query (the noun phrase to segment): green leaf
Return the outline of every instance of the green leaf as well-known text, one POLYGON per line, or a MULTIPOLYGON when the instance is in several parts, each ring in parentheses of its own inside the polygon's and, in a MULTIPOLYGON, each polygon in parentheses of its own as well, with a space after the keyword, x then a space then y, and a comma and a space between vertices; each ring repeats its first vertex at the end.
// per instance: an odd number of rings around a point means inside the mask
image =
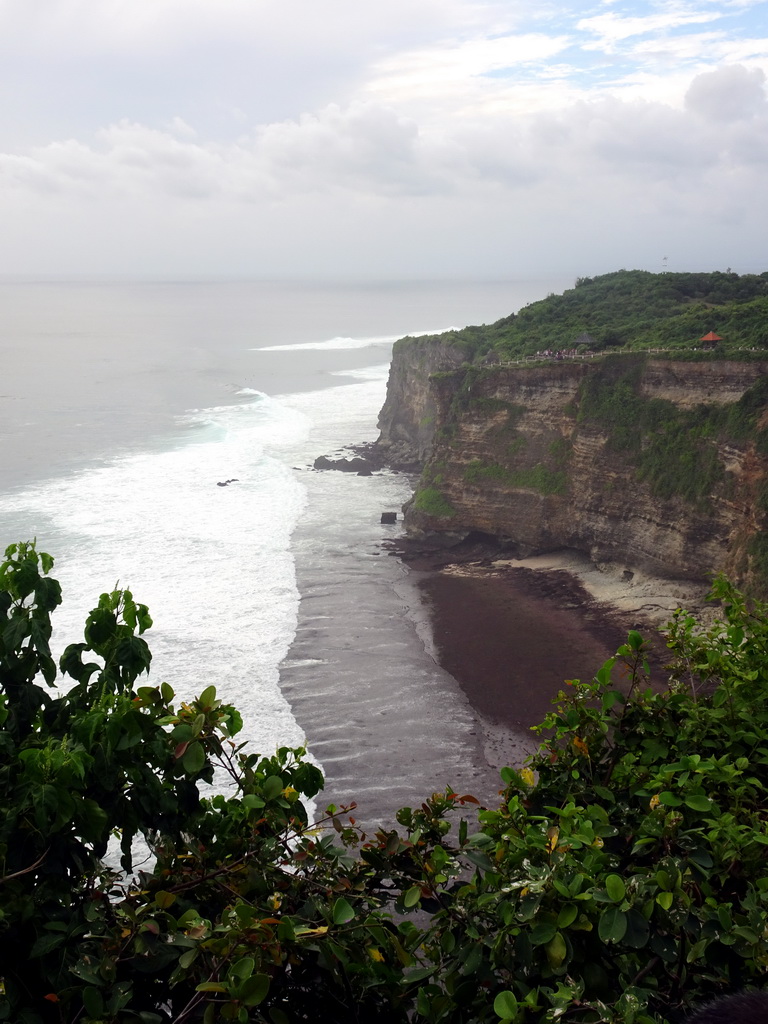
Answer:
POLYGON ((248 978, 237 990, 236 998, 240 1000, 244 1005, 250 1007, 255 1006, 261 1003, 267 995, 270 984, 270 978, 264 974, 254 974, 248 978))
POLYGON ((555 922, 539 922, 531 929, 530 936, 530 940, 533 945, 544 945, 552 940, 557 930, 555 922))
POLYGON ((558 931, 550 942, 546 945, 545 950, 549 964, 555 970, 561 967, 567 954, 567 944, 562 934, 558 931))
POLYGON ((712 856, 705 848, 699 848, 689 852, 688 859, 693 862, 706 871, 713 867, 714 863, 712 856))
POLYGON ((145 640, 137 636, 129 636, 120 640, 115 649, 115 656, 119 662, 131 675, 136 676, 143 672, 148 671, 152 658, 150 650, 145 640))
POLYGON ((90 647, 100 653, 103 645, 115 635, 117 627, 117 618, 109 609, 100 606, 92 611, 86 621, 84 633, 86 641, 90 647))
POLYGON ((98 989, 92 986, 89 986, 83 989, 82 995, 83 1003, 87 1012, 90 1017, 98 1019, 104 1014, 104 1002, 102 994, 98 989))
POLYGON ((267 778, 264 783, 262 789, 265 801, 272 801, 280 796, 284 788, 283 780, 280 776, 272 775, 267 778))
POLYGON ((712 808, 712 801, 703 794, 689 794, 685 796, 685 805, 689 808, 699 812, 709 812, 712 808))
POLYGON ((517 1014, 518 1008, 518 1003, 514 993, 508 990, 505 990, 498 993, 494 1000, 493 1008, 498 1017, 505 1020, 514 1019, 517 1014))
POLYGON ((198 955, 198 949, 197 947, 188 950, 181 955, 179 959, 179 964, 181 968, 186 969, 190 967, 198 955))
POLYGON ((335 901, 332 912, 332 919, 334 924, 339 925, 345 924, 354 919, 355 915, 354 909, 345 898, 341 897, 335 901))
POLYGON ((618 703, 623 703, 625 698, 619 691, 613 690, 605 692, 602 697, 602 709, 605 713, 609 711, 618 703))
POLYGON ((82 802, 79 815, 81 834, 87 841, 97 842, 107 834, 109 821, 107 814, 97 802, 89 798, 85 798, 82 802))
POLYGON ((603 786, 595 784, 593 787, 595 794, 602 800, 610 804, 615 803, 615 795, 611 790, 603 786))
POLYGON ((102 984, 102 979, 99 978, 90 964, 86 964, 82 959, 70 968, 70 971, 77 977, 95 986, 102 984))
POLYGON ((15 590, 19 597, 23 599, 29 596, 35 588, 40 579, 36 564, 36 559, 28 559, 21 563, 16 570, 14 577, 15 590))
POLYGON ((265 807, 265 800, 254 794, 246 794, 242 800, 243 806, 249 809, 260 809, 265 807))
POLYGON ((27 617, 22 614, 14 614, 2 631, 2 640, 5 646, 10 650, 15 650, 23 641, 28 634, 29 623, 27 617))
POLYGON ((38 653, 46 655, 50 655, 50 649, 48 641, 50 634, 50 627, 47 627, 36 618, 32 617, 29 621, 29 635, 31 641, 38 653))
POLYGON ((45 934, 39 937, 34 943, 29 952, 30 959, 40 957, 63 945, 66 936, 56 932, 56 934, 45 934))
POLYGON ((493 864, 487 855, 480 850, 465 849, 462 853, 464 857, 482 871, 493 871, 493 864))
POLYGON ((578 915, 578 907, 574 904, 568 904, 563 906, 558 915, 557 924, 559 928, 568 928, 576 919, 578 915))
POLYGON ((421 889, 417 886, 412 886, 403 894, 403 905, 407 908, 412 908, 420 901, 421 895, 421 889))
MULTIPOLYGON (((219 722, 219 728, 226 736, 234 736, 242 730, 243 726, 243 719, 238 710, 228 705, 226 709, 219 709, 222 716, 219 722)), ((303 769, 313 769, 317 770, 314 765, 308 765, 304 764, 303 769)), ((314 793, 308 793, 308 795, 314 795, 314 793)), ((314 791, 317 792, 320 786, 314 791)))
POLYGON ((607 893, 612 901, 618 903, 623 900, 626 892, 626 887, 623 879, 618 874, 609 874, 605 880, 605 885, 607 893))
POLYGON ((650 927, 648 922, 640 912, 635 908, 631 908, 627 913, 627 928, 623 940, 625 944, 637 949, 643 948, 648 942, 650 935, 650 927))
POLYGON ((627 919, 626 915, 616 907, 609 907, 600 917, 598 928, 598 932, 600 939, 604 942, 618 943, 623 939, 627 929, 627 919))
POLYGON ((737 926, 732 929, 733 934, 743 939, 749 943, 754 944, 758 942, 758 935, 753 929, 747 926, 737 926))
POLYGON ((705 938, 698 941, 692 946, 687 955, 686 960, 689 963, 694 962, 700 958, 704 952, 708 944, 709 940, 705 938))
POLYGON ((727 687, 723 686, 716 690, 712 697, 712 703, 715 708, 720 708, 728 699, 729 695, 729 691, 727 687))
POLYGON ((204 767, 206 759, 203 745, 199 742, 192 742, 187 748, 182 758, 182 765, 185 771, 189 774, 197 774, 204 767))
POLYGON ((198 699, 197 703, 202 707, 206 709, 212 708, 216 700, 216 687, 210 684, 202 693, 198 699))
POLYGON ((656 903, 663 909, 668 911, 671 907, 673 903, 674 897, 671 892, 660 892, 655 898, 656 903))
POLYGON ((641 648, 643 641, 642 635, 638 632, 634 630, 629 630, 627 639, 628 645, 632 650, 636 651, 641 648))
POLYGON ((612 670, 616 662, 616 658, 611 658, 604 663, 595 675, 595 680, 602 686, 606 686, 610 684, 612 670))
POLYGON ((681 806, 683 802, 681 798, 669 791, 664 791, 659 794, 659 802, 665 806, 674 807, 681 806))
POLYGON ((403 979, 404 984, 413 984, 423 980, 429 977, 434 973, 435 969, 434 967, 428 967, 424 968, 405 969, 403 979))
POLYGON ((227 975, 228 980, 237 981, 242 983, 252 975, 255 965, 255 961, 253 957, 243 957, 239 960, 230 966, 227 975))
POLYGON ((722 929, 727 931, 732 928, 733 924, 730 908, 721 904, 717 909, 718 921, 722 929))
POLYGON ((153 625, 153 621, 149 613, 147 605, 142 604, 137 604, 137 620, 139 633, 142 634, 153 625))

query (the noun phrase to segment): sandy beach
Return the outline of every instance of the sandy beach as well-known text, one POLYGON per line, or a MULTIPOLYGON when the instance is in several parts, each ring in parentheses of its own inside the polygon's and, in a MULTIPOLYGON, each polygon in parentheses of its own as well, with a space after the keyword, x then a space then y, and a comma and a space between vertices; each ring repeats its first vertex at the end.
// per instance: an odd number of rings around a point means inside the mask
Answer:
POLYGON ((690 584, 663 583, 617 567, 594 567, 586 557, 569 551, 523 560, 513 559, 490 538, 470 539, 457 547, 437 551, 402 536, 400 524, 382 525, 378 509, 397 508, 409 494, 408 477, 375 469, 370 476, 307 469, 310 508, 293 534, 300 602, 296 634, 288 657, 281 665, 281 687, 327 779, 323 801, 357 805, 356 817, 367 826, 392 824, 398 807, 418 805, 428 793, 450 787, 493 805, 499 796, 499 769, 508 764, 521 766, 539 742, 531 727, 541 722, 567 679, 590 678, 626 639, 627 629, 637 628, 653 639, 662 658, 667 653, 657 631, 680 605, 695 609, 704 589, 690 584))
POLYGON ((659 675, 666 646, 660 632, 677 608, 699 609, 705 589, 685 581, 662 581, 610 567, 599 568, 575 552, 561 552, 524 560, 488 559, 427 567, 424 558, 416 559, 418 582, 430 620, 435 659, 458 681, 484 728, 484 753, 490 765, 519 764, 535 749, 537 738, 529 729, 543 719, 566 679, 588 679, 624 642, 628 628, 637 628, 652 644, 655 653, 650 662, 659 675))

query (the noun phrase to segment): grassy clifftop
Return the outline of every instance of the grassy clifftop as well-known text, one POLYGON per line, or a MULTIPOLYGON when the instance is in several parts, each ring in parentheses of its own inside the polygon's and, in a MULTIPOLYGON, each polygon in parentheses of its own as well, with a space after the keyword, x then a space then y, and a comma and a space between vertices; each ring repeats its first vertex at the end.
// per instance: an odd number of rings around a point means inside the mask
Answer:
POLYGON ((748 348, 768 349, 768 271, 759 275, 742 275, 726 272, 700 273, 660 273, 622 270, 592 278, 578 278, 574 288, 534 303, 490 325, 472 326, 441 336, 444 340, 463 346, 470 362, 495 352, 501 359, 512 359, 546 350, 570 349, 583 344, 593 351, 624 349, 671 348, 680 353, 697 349, 701 337, 712 330, 723 338, 719 352, 748 348))

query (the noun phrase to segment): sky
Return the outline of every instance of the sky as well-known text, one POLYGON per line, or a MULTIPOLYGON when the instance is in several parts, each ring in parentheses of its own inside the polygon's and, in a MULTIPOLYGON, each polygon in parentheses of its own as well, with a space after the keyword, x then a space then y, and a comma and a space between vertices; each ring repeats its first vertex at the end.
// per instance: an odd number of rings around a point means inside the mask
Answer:
POLYGON ((500 279, 551 274, 589 275, 625 268, 768 271, 768 0, 596 0, 592 3, 515 0, 0 0, 0 276, 58 277, 380 279, 500 279))

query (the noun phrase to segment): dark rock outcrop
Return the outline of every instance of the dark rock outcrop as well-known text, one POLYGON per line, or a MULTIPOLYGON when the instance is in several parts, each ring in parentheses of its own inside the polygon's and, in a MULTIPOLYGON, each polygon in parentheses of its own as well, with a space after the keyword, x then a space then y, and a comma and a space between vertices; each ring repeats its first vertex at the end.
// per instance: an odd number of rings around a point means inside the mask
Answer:
POLYGON ((371 475, 374 468, 368 460, 363 458, 342 458, 332 459, 325 456, 320 456, 314 460, 313 468, 317 470, 334 470, 362 475, 371 475))

